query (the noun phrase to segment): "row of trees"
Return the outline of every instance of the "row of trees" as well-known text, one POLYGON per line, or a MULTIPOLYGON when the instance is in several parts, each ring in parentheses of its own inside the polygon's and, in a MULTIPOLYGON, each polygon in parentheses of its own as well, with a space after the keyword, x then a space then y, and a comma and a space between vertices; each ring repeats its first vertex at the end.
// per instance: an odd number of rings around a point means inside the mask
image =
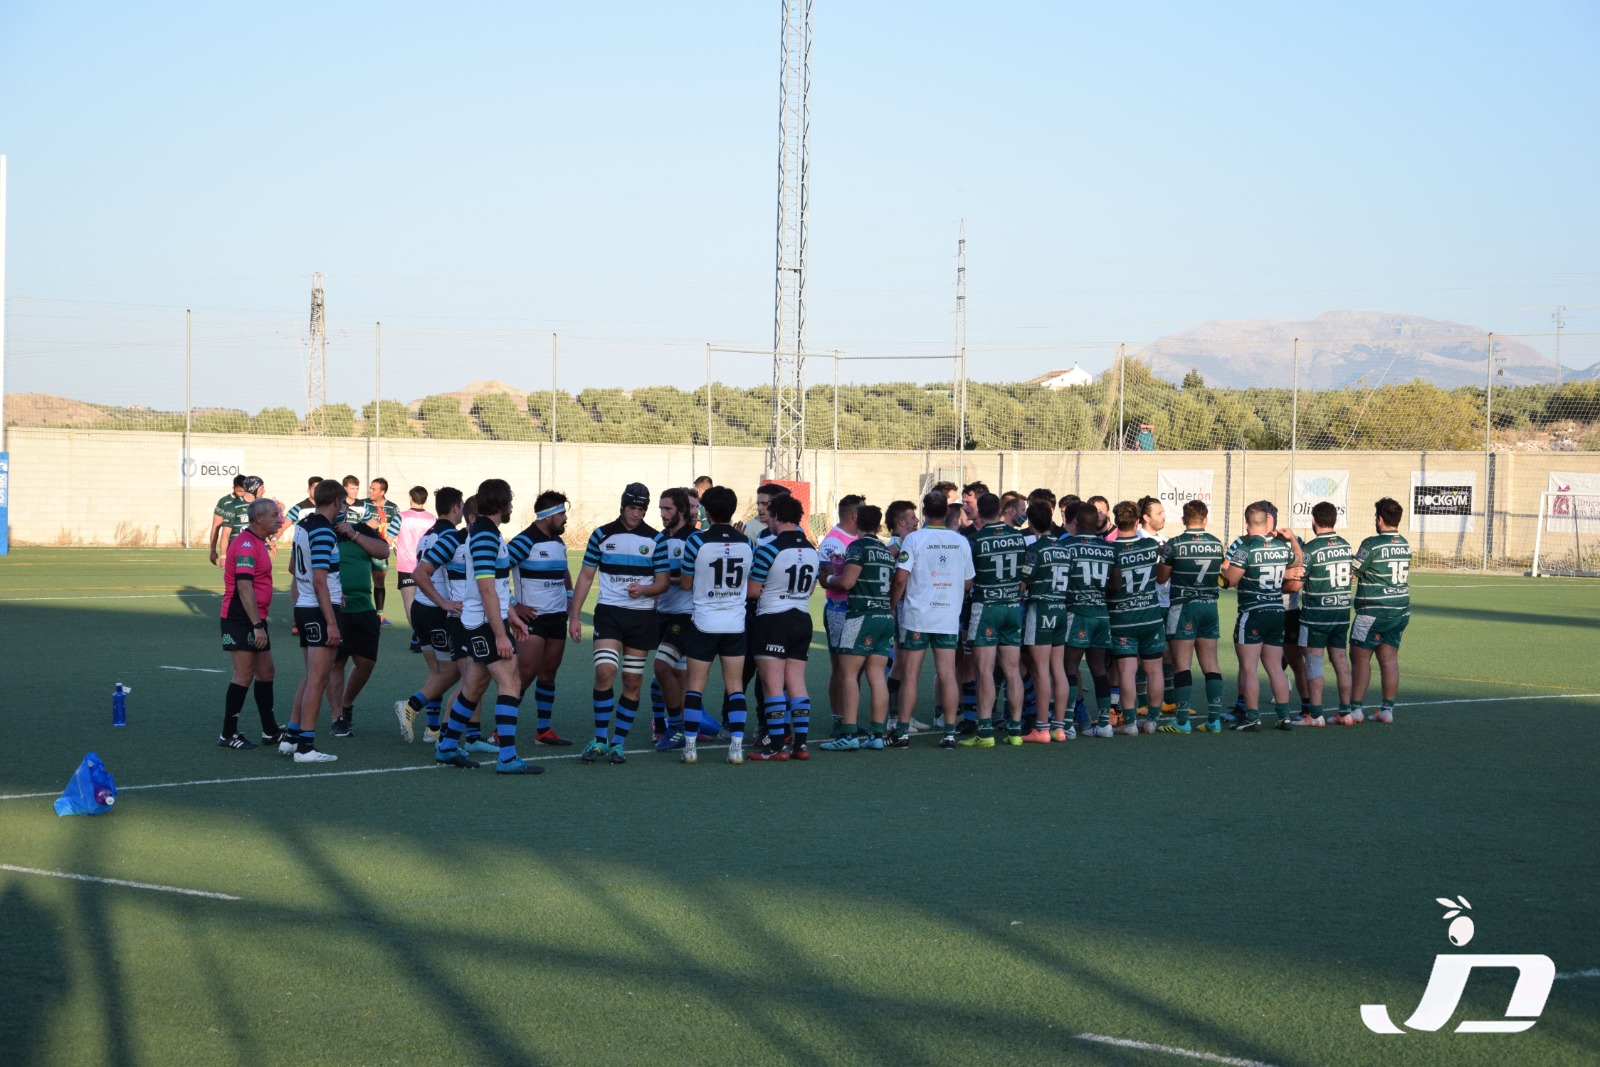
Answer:
MULTIPOLYGON (((1142 364, 1129 360, 1121 376, 1113 369, 1085 387, 1057 392, 1026 384, 968 383, 965 447, 970 450, 1114 450, 1122 433, 1127 448, 1282 450, 1295 440, 1302 449, 1464 450, 1483 446, 1485 397, 1483 388, 1443 389, 1425 382, 1300 393, 1297 404, 1290 389, 1211 388, 1194 372, 1179 386, 1154 377, 1142 364)), ((771 388, 714 386, 708 426, 705 390, 685 391, 670 387, 605 388, 555 394, 534 391, 523 401, 505 392, 479 396, 466 412, 454 396, 426 397, 412 410, 393 400, 358 411, 341 403, 316 412, 329 436, 366 436, 378 418, 385 438, 549 440, 552 417, 560 441, 653 444, 707 444, 761 447, 771 435, 771 388)), ((960 423, 950 384, 887 383, 839 387, 836 431, 833 386, 813 386, 806 396, 806 444, 814 448, 848 450, 955 449, 960 423)), ((1600 450, 1600 381, 1498 388, 1493 396, 1493 426, 1498 435, 1548 433, 1584 450, 1600 450)), ((295 434, 306 426, 288 407, 257 412, 204 410, 194 413, 194 430, 207 433, 295 434)), ((109 408, 92 428, 182 430, 182 414, 109 408)))

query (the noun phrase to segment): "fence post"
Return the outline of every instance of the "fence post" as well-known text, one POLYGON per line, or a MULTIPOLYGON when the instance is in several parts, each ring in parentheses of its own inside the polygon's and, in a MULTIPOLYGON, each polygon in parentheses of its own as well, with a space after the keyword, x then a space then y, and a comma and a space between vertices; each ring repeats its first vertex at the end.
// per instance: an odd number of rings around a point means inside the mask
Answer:
POLYGON ((182 547, 190 548, 192 518, 191 489, 192 407, 191 379, 192 363, 192 309, 185 309, 185 375, 184 379, 185 401, 185 425, 183 439, 182 482, 182 547))
POLYGON ((1288 508, 1291 528, 1294 521, 1293 509, 1295 505, 1296 487, 1298 434, 1298 346, 1299 340, 1297 336, 1293 343, 1293 350, 1291 428, 1291 448, 1288 508))
POLYGON ((558 433, 557 429, 558 337, 557 332, 551 332, 551 394, 550 411, 550 437, 552 446, 550 464, 552 486, 557 484, 558 433))
MULTIPOLYGON (((375 323, 375 378, 373 432, 374 453, 371 466, 377 468, 381 472, 382 465, 381 458, 381 321, 375 323)), ((373 473, 369 468, 368 477, 370 482, 373 473)))
POLYGON ((833 444, 831 497, 836 498, 840 495, 839 490, 839 351, 835 349, 833 354, 834 368, 833 399, 833 444))
POLYGON ((705 363, 706 367, 707 445, 707 475, 715 481, 714 468, 713 428, 712 383, 712 366, 711 345, 708 341, 706 345, 705 363))
POLYGON ((1490 528, 1490 508, 1492 471, 1490 466, 1492 454, 1492 391, 1495 335, 1491 331, 1488 335, 1488 347, 1486 359, 1486 373, 1484 469, 1485 475, 1483 519, 1484 525, 1480 572, 1487 572, 1489 550, 1491 545, 1490 528))
POLYGON ((1125 344, 1118 344, 1118 369, 1119 373, 1118 396, 1118 432, 1117 455, 1116 495, 1120 501, 1122 495, 1123 455, 1126 438, 1125 413, 1125 344))
POLYGON ((1223 541, 1225 545, 1231 544, 1232 488, 1232 468, 1233 450, 1225 450, 1224 506, 1223 533, 1223 541))

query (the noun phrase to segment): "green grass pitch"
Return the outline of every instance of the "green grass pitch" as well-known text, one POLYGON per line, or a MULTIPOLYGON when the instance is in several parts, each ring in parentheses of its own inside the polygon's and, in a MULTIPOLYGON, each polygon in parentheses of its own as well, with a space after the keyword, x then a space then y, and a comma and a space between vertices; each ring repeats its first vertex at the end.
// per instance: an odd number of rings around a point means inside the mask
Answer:
MULTIPOLYGON (((165 667, 225 669, 216 623, 219 576, 196 552, 27 548, 0 562, 0 644, 8 750, 0 768, 0 864, 226 894, 228 900, 0 870, 0 1061, 23 1064, 634 1064, 1182 1064, 1178 1050, 1264 1064, 1543 1064, 1600 1062, 1600 980, 1599 861, 1600 586, 1489 575, 1417 574, 1397 723, 1281 734, 1144 737, 984 751, 817 752, 808 764, 728 766, 712 751, 694 768, 641 748, 622 768, 553 757, 536 779, 430 768, 430 749, 400 740, 388 704, 413 690, 423 668, 396 625, 356 714, 357 737, 318 742, 341 759, 324 768, 214 747, 226 675, 165 667), (1358 1006, 1384 1002, 1398 1022, 1416 1007, 1437 953, 1548 953, 1562 974, 1536 1027, 1520 1035, 1370 1034, 1358 1006), (58 819, 50 803, 87 750, 99 751, 125 791, 111 815, 58 819), (1478 934, 1468 950, 1452 950, 1436 896, 1469 899, 1478 934), (128 728, 110 727, 110 690, 119 679, 132 687, 128 728)), ((588 735, 588 644, 568 650, 555 721, 571 737, 588 735)), ((1502 1017, 1512 983, 1505 971, 1475 975, 1455 1019, 1502 1017)), ((301 672, 299 653, 278 623, 280 718, 301 672)), ((826 654, 811 669, 813 694, 825 691, 826 654)))

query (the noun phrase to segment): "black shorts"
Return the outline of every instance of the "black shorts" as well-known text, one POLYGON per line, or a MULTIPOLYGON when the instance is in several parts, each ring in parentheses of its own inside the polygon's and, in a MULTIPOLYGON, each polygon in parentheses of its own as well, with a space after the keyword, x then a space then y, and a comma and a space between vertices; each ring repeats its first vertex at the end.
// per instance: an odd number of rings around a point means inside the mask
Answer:
POLYGON ((411 617, 414 631, 424 645, 429 647, 440 658, 453 659, 453 647, 451 643, 448 624, 449 618, 443 610, 433 605, 418 602, 413 604, 411 617))
POLYGON ((807 660, 813 637, 813 623, 809 613, 796 610, 789 610, 771 614, 758 616, 751 642, 756 660, 770 659, 807 660))
POLYGON ((294 623, 302 648, 316 648, 329 647, 323 613, 320 607, 300 607, 296 606, 293 613, 294 623))
MULTIPOLYGON (((463 650, 475 662, 485 665, 493 664, 501 659, 496 648, 496 640, 493 630, 486 622, 478 627, 460 630, 463 650)), ((515 654, 515 633, 507 626, 507 635, 513 645, 513 659, 515 654)))
POLYGON ((403 590, 409 588, 415 588, 416 584, 412 572, 397 572, 397 588, 403 590))
POLYGON ((339 622, 342 638, 336 657, 337 662, 342 663, 353 657, 375 661, 378 656, 380 629, 379 617, 375 610, 370 612, 340 613, 339 622))
MULTIPOLYGON (((253 653, 260 651, 250 643, 250 636, 253 626, 246 617, 241 614, 238 618, 226 617, 221 618, 221 638, 223 651, 231 653, 236 652, 246 652, 253 653)), ((266 635, 266 628, 259 632, 266 635)), ((270 639, 267 646, 270 650, 270 639)))
POLYGON ((688 613, 658 614, 659 631, 658 648, 665 649, 669 648, 681 653, 686 653, 685 645, 689 634, 693 629, 692 615, 688 613))
POLYGON ((1300 631, 1300 623, 1301 609, 1286 609, 1284 615, 1284 645, 1289 646, 1297 645, 1300 631))
POLYGON ((537 615, 531 622, 524 621, 531 631, 531 636, 545 640, 566 640, 568 635, 568 616, 564 611, 537 615))
POLYGON ((648 651, 654 650, 659 642, 658 616, 653 610, 620 608, 613 605, 597 605, 594 610, 594 623, 593 636, 595 641, 619 641, 625 649, 648 651))
POLYGON ((715 633, 703 631, 693 625, 692 618, 684 623, 683 637, 677 647, 687 658, 704 662, 714 662, 722 656, 739 657, 747 656, 747 639, 744 630, 728 633, 715 633))

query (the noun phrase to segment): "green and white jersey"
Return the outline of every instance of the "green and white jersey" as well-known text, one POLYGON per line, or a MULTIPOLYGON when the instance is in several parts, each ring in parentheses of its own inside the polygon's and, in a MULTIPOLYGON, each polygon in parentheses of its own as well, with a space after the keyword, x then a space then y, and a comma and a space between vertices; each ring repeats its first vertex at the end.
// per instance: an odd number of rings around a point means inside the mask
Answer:
POLYGON ((1354 578, 1358 584, 1354 599, 1354 607, 1357 613, 1371 614, 1377 612, 1396 614, 1409 612, 1409 573, 1412 557, 1410 545, 1397 531, 1387 531, 1365 538, 1354 554, 1354 578))
POLYGON ((891 615, 890 591, 895 567, 895 560, 889 549, 873 535, 862 535, 850 544, 843 554, 844 567, 855 565, 861 568, 855 584, 848 592, 846 600, 846 619, 891 615))
POLYGON ((1301 624, 1314 627, 1342 625, 1350 619, 1353 551, 1348 542, 1334 532, 1316 536, 1302 544, 1306 575, 1300 597, 1301 624))
POLYGON ((1088 618, 1108 618, 1107 591, 1111 570, 1116 560, 1113 545, 1094 533, 1064 537, 1059 544, 1069 553, 1069 583, 1067 593, 1067 604, 1072 614, 1088 618))
POLYGON ((1272 608, 1282 611, 1284 607, 1282 588, 1286 569, 1293 563, 1293 549, 1280 539, 1251 535, 1238 540, 1228 554, 1228 562, 1244 569, 1237 588, 1239 609, 1272 608))
POLYGON ((248 522, 247 515, 250 502, 231 493, 218 500, 214 510, 214 515, 222 519, 224 525, 230 528, 234 533, 238 533, 248 522))
POLYGON ((1161 547, 1159 542, 1136 533, 1132 539, 1119 538, 1109 544, 1115 559, 1114 566, 1119 576, 1119 588, 1107 596, 1112 632, 1140 629, 1162 625, 1163 617, 1155 571, 1161 547))
POLYGON ((1021 566, 1028 545, 1021 533, 1000 523, 993 523, 980 528, 971 537, 975 577, 972 589, 972 601, 976 603, 1021 605, 1021 566))
POLYGON ((1046 535, 1030 544, 1023 558, 1021 577, 1027 586, 1027 602, 1048 608, 1066 606, 1070 585, 1074 554, 1056 538, 1046 535))
POLYGON ((377 513, 368 499, 359 499, 353 502, 346 502, 335 522, 346 522, 352 525, 371 524, 377 513))
POLYGON ((1162 563, 1171 567, 1170 586, 1170 600, 1174 602, 1195 601, 1215 601, 1220 597, 1217 583, 1225 553, 1224 547, 1219 539, 1201 529, 1186 529, 1163 544, 1160 558, 1162 563))

